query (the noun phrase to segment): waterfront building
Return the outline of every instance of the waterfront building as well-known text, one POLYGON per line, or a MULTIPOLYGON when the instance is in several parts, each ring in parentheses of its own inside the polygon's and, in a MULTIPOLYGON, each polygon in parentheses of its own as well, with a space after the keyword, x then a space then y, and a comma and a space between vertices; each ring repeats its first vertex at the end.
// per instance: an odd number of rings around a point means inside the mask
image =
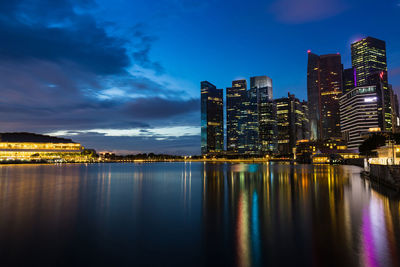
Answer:
POLYGON ((236 80, 232 82, 232 87, 228 87, 226 90, 226 121, 227 143, 227 151, 233 153, 243 152, 244 150, 245 142, 244 138, 245 138, 244 132, 246 129, 248 99, 247 94, 247 84, 246 80, 236 80))
POLYGON ((340 129, 339 98, 342 92, 343 81, 342 78, 342 67, 340 54, 317 55, 308 51, 307 83, 307 87, 309 110, 309 114, 311 134, 310 138, 313 140, 323 140, 335 137, 341 136, 340 129))
POLYGON ((272 154, 276 152, 277 146, 277 131, 276 110, 276 106, 273 100, 272 89, 272 79, 267 76, 257 76, 250 78, 250 88, 255 95, 256 93, 257 101, 258 125, 258 140, 259 150, 262 155, 272 154))
POLYGON ((351 68, 349 68, 343 70, 343 94, 344 94, 350 91, 355 88, 355 78, 354 73, 355 69, 351 68))
POLYGON ((48 160, 59 159, 75 161, 83 160, 85 158, 82 154, 84 148, 80 143, 76 143, 69 139, 55 137, 30 133, 0 133, 0 161, 9 160, 48 160))
POLYGON ((288 97, 279 98, 275 100, 277 111, 277 147, 279 154, 283 155, 287 155, 292 154, 294 148, 297 140, 309 139, 308 128, 308 114, 307 103, 299 101, 295 96, 288 93, 288 97))
POLYGON ((355 159, 360 157, 356 151, 348 149, 345 141, 341 138, 330 138, 322 141, 304 140, 298 140, 295 147, 294 152, 294 157, 296 161, 307 163, 339 163, 345 160, 351 159, 355 159))
POLYGON ((370 158, 369 161, 370 164, 389 165, 400 165, 400 145, 390 144, 386 144, 385 146, 379 147, 375 150, 377 157, 370 158))
MULTIPOLYGON (((386 45, 384 41, 371 37, 367 37, 363 39, 358 41, 351 44, 351 51, 352 67, 354 68, 355 76, 355 86, 358 87, 366 85, 371 85, 368 80, 371 74, 383 72, 387 72, 386 45)), ((387 84, 387 77, 385 81, 387 84)))
POLYGON ((340 120, 341 130, 344 138, 347 142, 349 149, 357 150, 364 140, 364 137, 367 133, 379 131, 383 128, 383 118, 381 115, 381 109, 382 105, 381 103, 380 88, 376 86, 365 86, 361 87, 357 87, 340 97, 340 113, 341 115, 340 120))
POLYGON ((224 132, 223 109, 223 89, 217 89, 214 85, 207 81, 202 81, 201 84, 201 152, 203 155, 214 154, 218 154, 224 150, 224 132))

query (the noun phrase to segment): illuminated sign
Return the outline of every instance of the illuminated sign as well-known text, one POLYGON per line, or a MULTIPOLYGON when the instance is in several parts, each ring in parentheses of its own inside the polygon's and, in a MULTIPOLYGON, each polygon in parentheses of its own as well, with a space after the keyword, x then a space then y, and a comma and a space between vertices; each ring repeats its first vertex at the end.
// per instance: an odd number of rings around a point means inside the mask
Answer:
POLYGON ((364 98, 364 102, 376 102, 377 98, 378 97, 367 97, 369 98, 364 98))
POLYGON ((378 132, 382 130, 378 127, 376 128, 369 128, 369 132, 378 132))

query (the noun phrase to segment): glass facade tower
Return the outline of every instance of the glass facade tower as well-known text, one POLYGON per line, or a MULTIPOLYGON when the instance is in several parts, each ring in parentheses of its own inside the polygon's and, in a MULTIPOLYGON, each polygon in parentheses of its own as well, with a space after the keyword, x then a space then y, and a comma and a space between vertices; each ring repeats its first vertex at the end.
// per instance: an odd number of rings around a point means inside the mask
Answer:
POLYGON ((310 52, 308 53, 307 86, 311 135, 311 140, 323 140, 342 136, 341 135, 340 126, 339 99, 342 93, 343 80, 342 77, 342 67, 340 54, 317 55, 310 52))
POLYGON ((307 103, 299 101, 295 96, 288 93, 288 97, 285 97, 277 99, 275 101, 277 109, 277 128, 278 132, 277 136, 278 148, 278 152, 282 155, 288 155, 292 153, 297 141, 300 140, 309 139, 308 118, 308 112, 307 103))
POLYGON ((221 153, 224 149, 224 132, 223 109, 223 89, 217 89, 214 85, 207 81, 203 81, 201 84, 201 153, 204 155, 221 153))
POLYGON ((384 41, 371 37, 367 37, 350 45, 351 46, 351 51, 352 65, 355 71, 356 83, 356 87, 367 85, 369 85, 368 79, 371 74, 382 71, 387 72, 386 45, 384 41))
POLYGON ((355 70, 356 82, 356 86, 368 86, 366 85, 376 86, 383 94, 378 96, 381 98, 382 105, 383 127, 383 131, 390 132, 396 130, 393 126, 393 112, 391 97, 391 93, 388 82, 387 73, 386 43, 384 41, 371 37, 367 37, 352 44, 351 47, 352 65, 355 70))
POLYGON ((237 80, 232 82, 232 87, 228 87, 226 91, 226 114, 227 122, 226 120, 227 134, 227 151, 235 153, 243 152, 245 148, 245 140, 244 131, 246 130, 247 110, 247 84, 246 80, 237 80))
POLYGON ((276 109, 276 106, 273 100, 272 89, 272 79, 267 76, 258 76, 250 78, 250 86, 253 93, 256 92, 257 98, 258 126, 258 134, 259 150, 262 155, 275 153, 277 148, 277 140, 276 136, 277 132, 276 109))

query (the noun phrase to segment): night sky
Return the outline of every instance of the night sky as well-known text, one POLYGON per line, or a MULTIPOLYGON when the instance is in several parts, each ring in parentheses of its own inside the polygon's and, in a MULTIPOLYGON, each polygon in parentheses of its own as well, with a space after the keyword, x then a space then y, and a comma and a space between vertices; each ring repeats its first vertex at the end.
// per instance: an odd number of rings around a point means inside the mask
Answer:
POLYGON ((200 154, 200 81, 208 80, 220 88, 227 88, 234 79, 266 74, 273 79, 274 97, 286 96, 289 91, 301 99, 306 99, 306 69, 308 49, 317 54, 340 52, 345 69, 351 66, 350 44, 363 37, 372 36, 386 41, 390 83, 400 93, 400 0, 283 0, 261 1, 191 1, 169 0, 154 1, 110 0, 56 0, 9 0, 0 2, 0 132, 24 131, 56 135, 70 138, 98 151, 106 150, 124 154, 128 153, 149 152, 179 154, 200 154))

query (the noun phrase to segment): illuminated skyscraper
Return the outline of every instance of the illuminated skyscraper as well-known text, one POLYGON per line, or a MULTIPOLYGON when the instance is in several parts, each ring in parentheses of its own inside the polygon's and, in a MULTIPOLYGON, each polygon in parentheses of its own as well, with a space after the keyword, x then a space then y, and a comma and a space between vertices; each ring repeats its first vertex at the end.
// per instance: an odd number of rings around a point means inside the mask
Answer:
POLYGON ((244 109, 246 116, 246 128, 244 132, 245 148, 245 153, 254 155, 260 153, 259 142, 259 128, 258 111, 257 92, 257 88, 254 88, 247 91, 247 101, 245 102, 244 109))
POLYGON ((307 79, 307 90, 309 111, 310 129, 310 140, 316 140, 320 139, 320 115, 321 113, 319 79, 319 56, 308 51, 307 79))
POLYGON ((367 84, 372 86, 376 86, 378 94, 379 113, 380 119, 384 122, 380 129, 383 131, 390 132, 394 131, 393 124, 392 93, 387 82, 387 72, 383 71, 379 71, 381 72, 376 72, 369 75, 367 79, 367 84))
POLYGON ((340 54, 331 54, 319 56, 308 51, 308 57, 307 80, 307 87, 311 135, 311 140, 322 140, 341 136, 340 129, 339 98, 342 92, 342 67, 340 54))
POLYGON ((288 97, 279 98, 275 100, 277 111, 277 134, 278 152, 283 155, 288 155, 292 153, 297 141, 307 139, 309 138, 308 121, 308 112, 307 103, 301 102, 295 96, 288 93, 288 97))
POLYGON ((227 151, 231 153, 254 155, 259 154, 259 147, 258 134, 259 130, 257 96, 257 89, 247 90, 247 84, 246 80, 237 80, 232 82, 232 87, 227 88, 226 96, 227 100, 226 110, 227 116, 227 151))
POLYGON ((367 85, 376 86, 382 94, 378 96, 381 100, 381 110, 383 118, 383 126, 382 130, 385 131, 390 132, 395 130, 394 124, 394 120, 393 99, 391 91, 389 87, 387 73, 387 68, 386 45, 384 41, 371 37, 368 37, 356 42, 351 45, 352 65, 355 70, 356 82, 356 86, 362 86, 367 85))
POLYGON ((207 81, 203 81, 201 84, 201 152, 203 155, 220 153, 224 150, 224 133, 223 110, 223 89, 217 89, 214 85, 207 81))
POLYGON ((277 144, 277 135, 276 106, 273 100, 272 89, 272 79, 266 76, 258 76, 250 78, 250 86, 252 91, 257 93, 257 101, 258 123, 258 135, 259 149, 261 154, 271 154, 276 152, 277 144))
MULTIPOLYGON (((382 71, 387 72, 386 45, 384 41, 371 37, 367 37, 350 45, 351 49, 352 65, 355 70, 356 83, 355 86, 359 86, 370 85, 368 79, 371 74, 378 73, 382 71)), ((387 83, 387 78, 385 82, 387 83)))
POLYGON ((300 104, 302 108, 302 112, 304 112, 300 115, 301 119, 301 129, 302 127, 301 135, 297 135, 297 140, 309 140, 310 138, 310 126, 309 115, 308 102, 303 100, 300 104))
POLYGON ((232 87, 227 88, 226 95, 226 113, 227 119, 226 123, 227 129, 227 151, 236 153, 239 152, 243 152, 245 144, 244 136, 244 132, 246 128, 247 115, 246 111, 247 95, 247 84, 246 80, 237 80, 232 82, 232 87))

